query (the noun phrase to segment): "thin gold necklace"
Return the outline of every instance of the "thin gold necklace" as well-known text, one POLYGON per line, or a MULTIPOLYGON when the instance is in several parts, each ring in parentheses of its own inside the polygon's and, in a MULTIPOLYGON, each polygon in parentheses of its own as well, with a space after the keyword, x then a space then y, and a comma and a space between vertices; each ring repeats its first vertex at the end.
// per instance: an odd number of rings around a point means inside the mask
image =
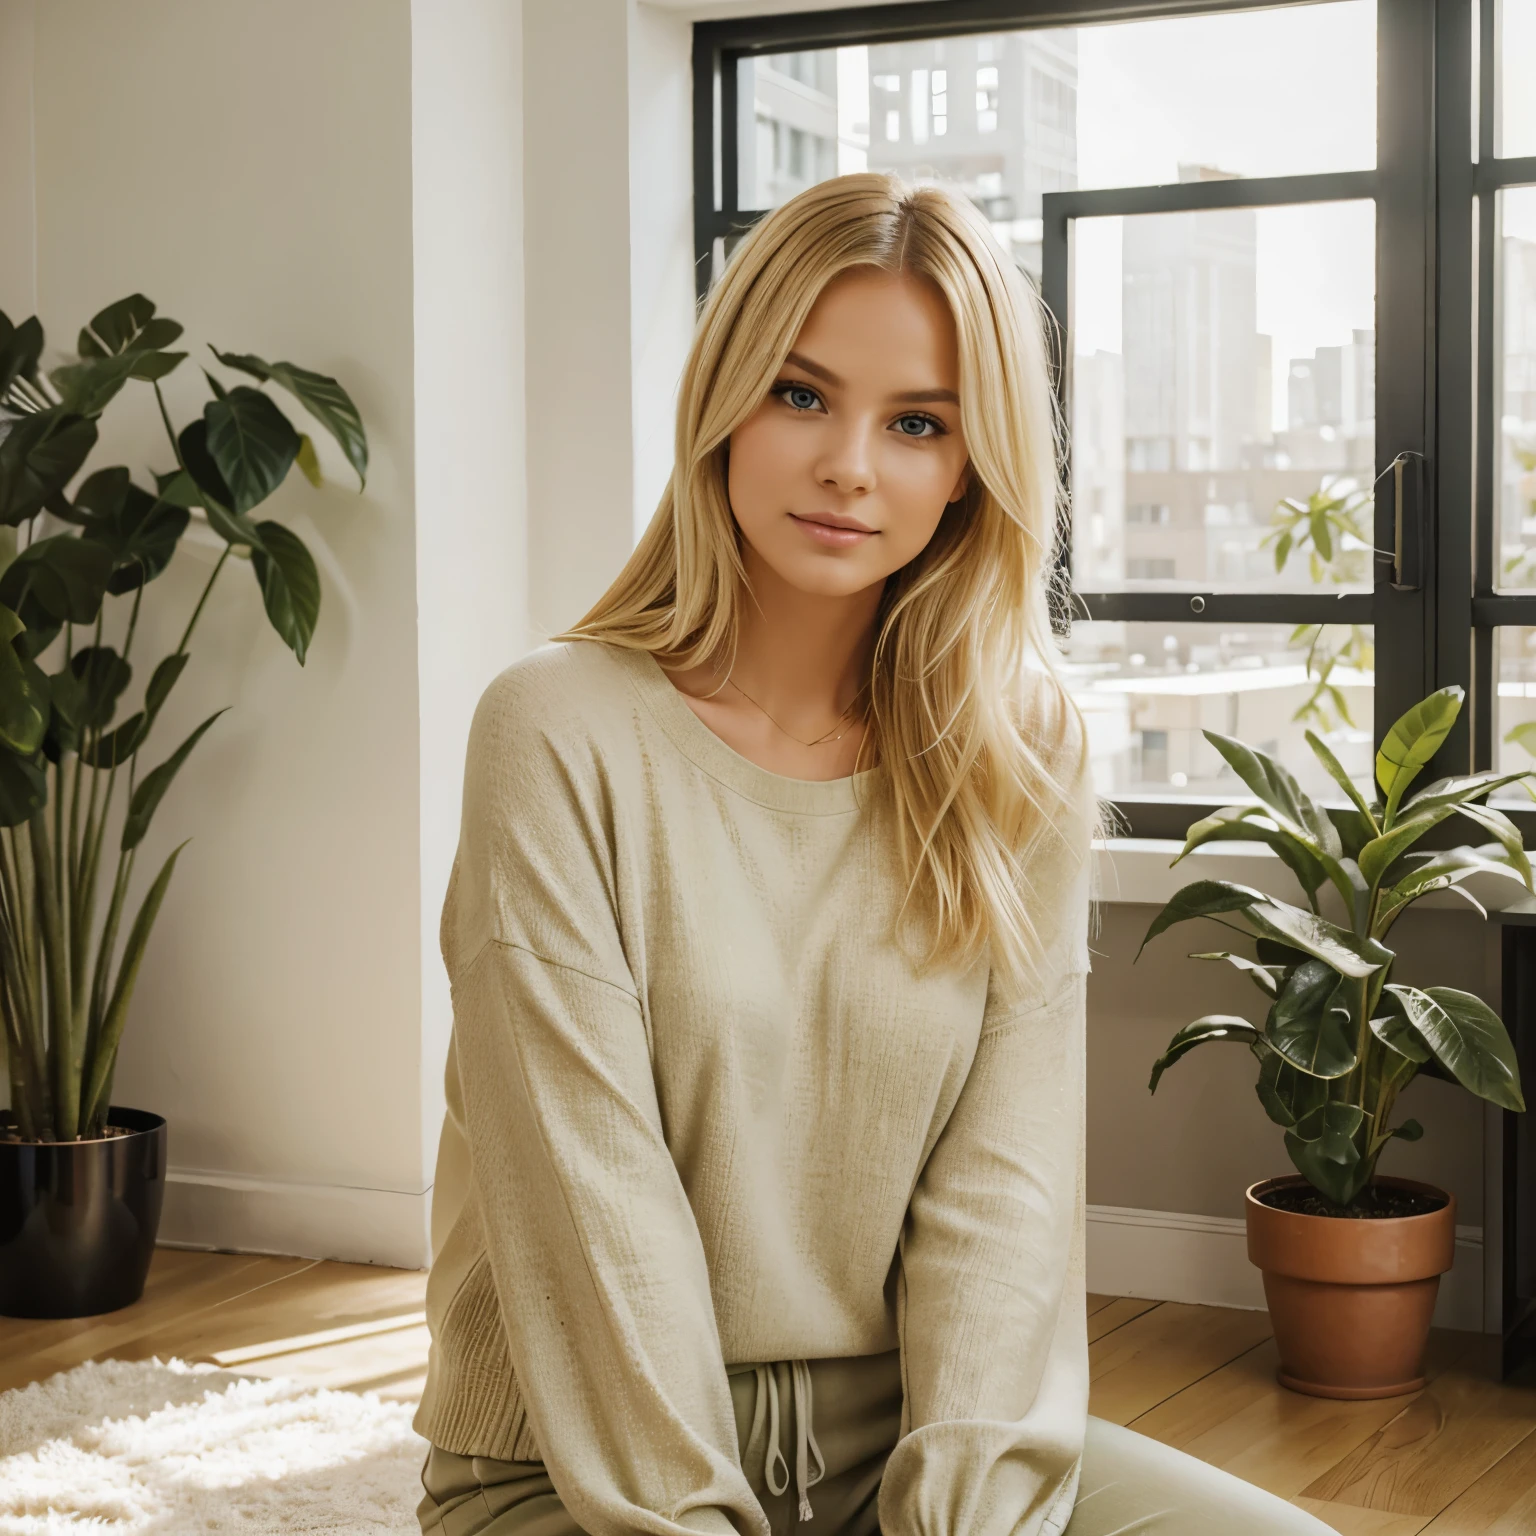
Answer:
MULTIPOLYGON (((809 746, 834 743, 842 738, 852 727, 852 722, 829 741, 830 731, 812 741, 807 742, 787 731, 763 706, 744 690, 728 675, 726 681, 756 707, 782 732, 802 745, 809 746)), ((838 717, 840 720, 847 715, 868 686, 866 681, 838 717)))

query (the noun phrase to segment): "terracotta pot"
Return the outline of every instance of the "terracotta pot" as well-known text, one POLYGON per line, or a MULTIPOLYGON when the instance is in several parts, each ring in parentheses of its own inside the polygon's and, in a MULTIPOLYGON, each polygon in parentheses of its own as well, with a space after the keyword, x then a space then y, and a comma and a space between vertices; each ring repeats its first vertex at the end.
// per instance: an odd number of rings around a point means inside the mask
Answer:
POLYGON ((1440 1275, 1453 1266, 1455 1234, 1455 1198, 1431 1185, 1395 1178, 1378 1178, 1377 1184, 1437 1196, 1446 1203, 1434 1212, 1402 1218, 1338 1218, 1293 1213, 1263 1204, 1259 1197, 1270 1190, 1305 1186, 1300 1176, 1291 1176, 1256 1182, 1245 1193, 1249 1259, 1260 1269, 1280 1357, 1278 1380, 1291 1390, 1327 1398, 1366 1399, 1411 1393, 1424 1386, 1423 1361, 1440 1275))

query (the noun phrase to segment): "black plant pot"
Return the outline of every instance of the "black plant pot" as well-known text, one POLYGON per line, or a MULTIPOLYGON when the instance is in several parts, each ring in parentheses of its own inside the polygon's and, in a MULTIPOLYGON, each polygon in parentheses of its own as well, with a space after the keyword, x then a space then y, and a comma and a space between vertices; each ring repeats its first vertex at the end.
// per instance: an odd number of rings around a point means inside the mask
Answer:
POLYGON ((65 1318, 91 1316, 125 1307, 141 1297, 153 1251, 162 1207, 166 1167, 166 1120, 156 1114, 113 1106, 106 1121, 131 1133, 78 1142, 20 1142, 4 1138, 15 1129, 11 1114, 0 1112, 0 1315, 31 1318, 65 1318))

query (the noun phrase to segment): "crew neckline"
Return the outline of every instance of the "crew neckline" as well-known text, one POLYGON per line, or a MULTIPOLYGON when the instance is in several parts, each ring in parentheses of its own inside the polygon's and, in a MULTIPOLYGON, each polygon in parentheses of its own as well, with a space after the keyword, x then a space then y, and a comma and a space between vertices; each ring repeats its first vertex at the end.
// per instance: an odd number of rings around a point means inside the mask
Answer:
POLYGON ((814 814, 833 814, 855 810, 868 800, 881 770, 877 767, 829 780, 804 779, 771 771, 739 753, 692 711, 651 650, 599 642, 605 653, 624 670, 637 694, 674 745, 696 766, 755 801, 775 809, 814 814))

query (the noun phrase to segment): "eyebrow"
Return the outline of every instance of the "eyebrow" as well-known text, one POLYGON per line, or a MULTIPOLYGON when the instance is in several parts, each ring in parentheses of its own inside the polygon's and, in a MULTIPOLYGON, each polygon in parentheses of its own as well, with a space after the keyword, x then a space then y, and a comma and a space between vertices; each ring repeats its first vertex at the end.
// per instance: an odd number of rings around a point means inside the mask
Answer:
MULTIPOLYGON (((946 402, 959 405, 958 395, 953 391, 941 388, 900 392, 890 396, 893 400, 911 403, 931 403, 946 402)), ((799 353, 792 351, 787 354, 786 361, 836 387, 841 387, 845 382, 830 370, 799 353)))

